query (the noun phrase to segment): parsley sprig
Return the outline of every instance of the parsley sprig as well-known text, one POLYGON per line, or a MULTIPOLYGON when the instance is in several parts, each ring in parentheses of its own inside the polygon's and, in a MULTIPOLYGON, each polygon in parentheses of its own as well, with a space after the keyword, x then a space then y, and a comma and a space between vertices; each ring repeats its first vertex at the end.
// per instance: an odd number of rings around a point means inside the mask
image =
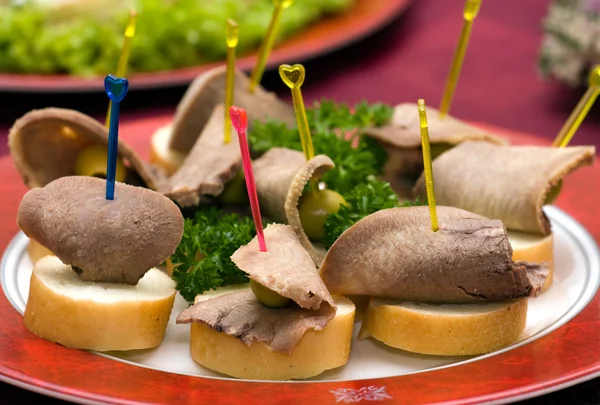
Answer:
POLYGON ((408 201, 401 203, 389 183, 375 179, 372 175, 364 183, 357 185, 354 189, 344 196, 347 204, 340 207, 337 213, 332 214, 327 217, 324 224, 324 236, 322 241, 327 249, 338 239, 340 235, 357 222, 369 215, 378 211, 389 208, 425 205, 418 199, 415 201, 408 201))
POLYGON ((358 103, 352 110, 347 104, 325 99, 315 105, 311 108, 307 110, 307 117, 312 130, 319 132, 324 132, 331 131, 335 129, 346 130, 371 126, 380 126, 388 122, 391 118, 393 110, 390 106, 382 103, 378 103, 370 104, 365 101, 358 103))
POLYGON ((211 289, 226 285, 248 282, 247 276, 231 261, 230 256, 241 246, 250 242, 255 235, 254 223, 249 217, 242 217, 236 214, 223 214, 214 206, 198 210, 193 219, 186 219, 184 223, 184 233, 181 241, 171 259, 175 267, 172 278, 176 281, 176 288, 188 302, 193 302, 195 296, 211 289))
MULTIPOLYGON (((362 183, 368 175, 376 175, 381 174, 386 158, 386 153, 383 147, 371 139, 360 134, 360 130, 368 126, 376 125, 382 125, 390 119, 393 112, 392 108, 382 103, 370 104, 363 102, 358 104, 351 110, 347 104, 325 100, 306 110, 312 137, 315 153, 328 155, 334 162, 336 167, 325 175, 322 179, 328 187, 342 194, 348 193, 358 184, 362 183)), ((291 128, 279 122, 270 121, 265 123, 255 122, 253 131, 248 135, 253 150, 258 153, 265 152, 274 147, 285 147, 297 150, 302 150, 297 128, 291 128)))

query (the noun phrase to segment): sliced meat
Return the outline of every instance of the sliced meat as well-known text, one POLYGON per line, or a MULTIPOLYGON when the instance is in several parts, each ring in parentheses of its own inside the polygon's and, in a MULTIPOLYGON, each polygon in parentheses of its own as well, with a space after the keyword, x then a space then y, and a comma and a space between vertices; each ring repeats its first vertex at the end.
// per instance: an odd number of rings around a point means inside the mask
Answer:
POLYGON ((160 264, 174 252, 180 241, 183 233, 183 218, 179 209, 173 202, 159 193, 143 188, 116 183, 114 200, 105 200, 106 180, 83 176, 60 177, 42 188, 33 188, 23 198, 18 208, 17 223, 26 235, 51 251, 64 263, 73 266, 83 280, 135 284, 149 269, 160 264))
POLYGON ((387 160, 383 169, 383 178, 387 181, 398 196, 404 199, 412 199, 413 188, 419 176, 423 171, 424 165, 422 152, 421 148, 407 149, 400 149, 384 144, 383 145, 387 153, 387 160))
MULTIPOLYGON (((388 160, 384 169, 384 179, 389 182, 399 196, 408 198, 417 179, 423 170, 423 164, 419 118, 417 104, 405 103, 396 106, 391 122, 387 125, 365 129, 367 135, 381 142, 388 152, 388 160)), ((428 107, 427 111, 430 142, 432 146, 432 152, 434 156, 462 142, 470 140, 478 140, 485 141, 495 144, 505 144, 506 142, 503 138, 487 133, 450 116, 440 119, 438 110, 428 107)))
POLYGON ((271 309, 261 304, 252 292, 248 290, 219 296, 208 300, 198 302, 181 313, 177 318, 176 323, 181 324, 196 322, 206 324, 215 330, 240 339, 250 347, 253 343, 264 342, 274 350, 290 355, 302 338, 305 332, 312 329, 321 331, 335 315, 335 308, 328 305, 321 306, 320 310, 314 311, 293 306, 281 309, 271 309))
POLYGON ((232 129, 231 142, 226 144, 223 142, 224 136, 224 107, 221 103, 215 107, 209 120, 191 151, 180 168, 176 171, 174 175, 164 182, 158 190, 182 206, 194 206, 199 204, 204 195, 218 196, 223 192, 226 183, 233 179, 241 167, 241 157, 237 133, 232 129))
MULTIPOLYGON (((402 149, 421 148, 420 124, 417 104, 409 103, 396 105, 391 122, 387 125, 365 129, 365 133, 369 136, 391 146, 402 149)), ((455 145, 470 140, 479 140, 497 144, 506 144, 507 142, 502 138, 485 132, 450 116, 441 119, 437 110, 428 106, 427 113, 430 144, 446 144, 455 145)))
MULTIPOLYGON (((193 147, 199 135, 208 121, 215 106, 224 103, 225 92, 226 66, 220 66, 204 73, 197 77, 189 87, 178 106, 175 115, 169 147, 183 153, 188 153, 193 147)), ((251 130, 254 120, 264 121, 271 119, 291 124, 295 124, 295 118, 292 106, 280 100, 272 93, 266 92, 262 87, 258 86, 253 94, 248 93, 250 80, 242 71, 236 71, 235 75, 234 98, 234 105, 245 109, 248 116, 249 130, 251 130)))
POLYGON ((482 301, 502 301, 515 298, 538 295, 549 269, 542 265, 512 262, 512 249, 501 221, 488 219, 456 208, 437 206, 440 230, 432 232, 428 206, 386 209, 366 217, 344 232, 328 251, 320 269, 325 284, 333 294, 352 295, 365 295, 431 303, 464 303, 482 301))
POLYGON ((298 209, 299 200, 306 186, 312 178, 319 178, 334 167, 333 161, 325 155, 319 155, 308 161, 301 152, 284 148, 272 148, 253 163, 256 186, 261 208, 267 217, 276 222, 288 224, 294 229, 302 245, 306 249, 317 266, 321 263, 325 253, 325 249, 313 244, 303 230, 298 209))
POLYGON ((260 252, 258 245, 258 241, 256 237, 248 244, 239 248, 231 257, 232 261, 253 280, 285 297, 292 299, 302 308, 317 310, 324 304, 334 306, 333 300, 318 273, 315 264, 301 243, 296 233, 290 226, 278 224, 269 224, 264 231, 265 240, 267 247, 267 252, 260 252))
MULTIPOLYGON (((77 158, 84 149, 95 144, 100 144, 108 147, 108 132, 105 126, 93 118, 74 110, 54 108, 47 108, 29 112, 15 122, 9 133, 8 141, 11 154, 26 186, 30 188, 42 187, 60 177, 75 175, 75 166, 77 158)), ((155 189, 163 178, 160 172, 146 164, 129 146, 119 139, 118 154, 125 164, 148 188, 155 189)), ((134 184, 136 179, 130 179, 134 184)))
MULTIPOLYGON (((438 204, 457 207, 491 218, 500 219, 508 229, 547 235, 551 232, 550 224, 542 209, 548 194, 566 175, 582 166, 592 164, 595 156, 595 147, 577 147, 557 148, 533 146, 500 146, 482 142, 465 142, 434 160, 433 169, 436 199, 438 204)), ((422 196, 426 195, 424 180, 422 176, 417 183, 415 192, 422 196)))

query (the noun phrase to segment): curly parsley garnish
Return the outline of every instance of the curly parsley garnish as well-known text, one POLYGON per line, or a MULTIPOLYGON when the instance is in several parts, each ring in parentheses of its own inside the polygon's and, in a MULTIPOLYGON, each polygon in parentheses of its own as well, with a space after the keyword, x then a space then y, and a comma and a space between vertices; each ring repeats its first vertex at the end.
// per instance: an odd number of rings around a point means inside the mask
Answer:
MULTIPOLYGON (((368 175, 376 175, 381 174, 386 158, 385 149, 375 141, 360 134, 360 130, 369 126, 382 125, 390 119, 393 112, 393 108, 381 103, 369 105, 365 102, 358 103, 352 111, 347 104, 325 100, 306 110, 315 153, 329 156, 334 162, 336 167, 324 175, 322 179, 330 188, 342 194, 350 192, 356 185, 362 183, 368 175)), ((265 152, 274 147, 284 147, 297 150, 302 150, 297 128, 290 128, 279 122, 270 121, 265 123, 255 122, 253 131, 249 135, 250 143, 254 152, 265 152)))
POLYGON ((363 183, 358 185, 350 192, 344 196, 347 204, 340 207, 338 212, 330 215, 325 219, 324 228, 325 233, 322 241, 327 249, 338 239, 340 235, 357 222, 369 215, 381 210, 391 208, 424 205, 417 197, 416 201, 408 201, 401 203, 395 193, 387 182, 380 181, 371 176, 363 183))
POLYGON ((250 218, 240 216, 236 214, 223 214, 215 207, 201 208, 192 219, 186 219, 184 223, 184 233, 181 241, 175 252, 170 258, 175 267, 172 277, 176 282, 176 288, 187 301, 191 303, 197 295, 209 290, 226 285, 244 283, 248 281, 247 276, 231 261, 230 256, 241 246, 250 242, 255 235, 254 223, 250 218))

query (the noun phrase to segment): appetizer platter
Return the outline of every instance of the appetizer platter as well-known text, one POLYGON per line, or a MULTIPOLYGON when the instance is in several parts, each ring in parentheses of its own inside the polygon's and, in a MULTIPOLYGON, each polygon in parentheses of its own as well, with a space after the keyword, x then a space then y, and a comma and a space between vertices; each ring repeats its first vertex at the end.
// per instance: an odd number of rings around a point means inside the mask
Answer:
MULTIPOLYGON (((413 0, 369 0, 337 1, 329 2, 313 2, 309 5, 299 6, 303 11, 297 11, 287 20, 284 34, 291 34, 276 45, 269 59, 269 69, 290 60, 304 61, 346 46, 360 40, 384 27, 409 7, 413 0), (297 26, 314 18, 314 7, 335 10, 341 6, 345 7, 344 11, 324 17, 301 29, 297 26)), ((160 45, 156 41, 187 41, 186 33, 182 32, 180 37, 172 38, 177 27, 170 28, 167 21, 162 21, 160 1, 145 0, 156 22, 150 21, 146 23, 149 36, 155 25, 162 25, 158 39, 147 38, 135 51, 138 61, 142 64, 130 78, 133 89, 144 89, 186 85, 202 72, 219 65, 220 53, 217 60, 208 60, 189 65, 189 51, 176 52, 177 45, 167 43, 160 45), (156 66, 164 66, 164 57, 156 57, 151 47, 169 47, 171 53, 188 66, 168 67, 157 70, 156 66), (153 67, 150 72, 148 66, 153 67)), ((14 66, 0 73, 0 89, 6 91, 31 92, 102 92, 102 73, 85 71, 75 74, 41 73, 37 72, 17 73, 14 66)), ((258 53, 246 42, 244 53, 237 63, 241 70, 250 71, 258 53)), ((256 37, 263 29, 264 15, 256 13, 268 13, 268 9, 259 3, 254 13, 254 21, 245 32, 251 29, 256 37)), ((74 49, 61 56, 70 67, 87 68, 72 56, 78 52, 83 53, 82 59, 88 56, 86 50, 74 49)), ((84 37, 96 47, 106 44, 106 34, 99 24, 98 32, 99 38, 88 38, 89 30, 84 32, 84 37)), ((60 36, 66 34, 58 28, 56 42, 66 43, 65 48, 71 41, 60 36)), ((220 19, 232 6, 223 1, 218 4, 224 9, 218 13, 220 19)), ((121 9, 132 2, 110 2, 110 7, 121 9)), ((16 33, 35 27, 35 18, 33 23, 14 29, 16 33)), ((215 40, 214 26, 206 35, 209 44, 215 40)), ((24 59, 30 58, 32 52, 19 52, 21 48, 14 50, 24 59)), ((26 64, 31 69, 41 68, 34 60, 26 64)), ((45 38, 43 43, 50 47, 54 41, 45 38)), ((200 53, 199 57, 216 54, 212 51, 200 53)), ((183 2, 182 6, 193 7, 193 2, 183 2)), ((14 41, 24 41, 19 33, 14 41)), ((5 18, 12 18, 12 14, 4 13, 5 18)), ((188 24, 182 27, 194 31, 188 24)), ((112 69, 111 63, 107 62, 106 68, 112 69)), ((84 3, 84 7, 97 7, 84 3)), ((187 48, 194 48, 193 44, 187 44, 187 48)), ((19 23, 19 19, 15 17, 15 25, 19 23)), ((114 52, 102 52, 110 56, 114 52)), ((12 57, 8 53, 7 64, 12 57)), ((132 46, 137 47, 135 38, 132 46)), ((100 62, 91 59, 96 65, 100 62)), ((194 16, 199 13, 189 13, 194 16)), ((260 2, 254 1, 247 4, 260 2)))
MULTIPOLYGON (((340 376, 336 380, 327 373, 322 375, 320 381, 256 382, 228 378, 200 368, 189 355, 189 341, 175 342, 176 352, 170 351, 172 331, 187 338, 189 332, 170 319, 164 341, 156 350, 167 356, 159 358, 146 351, 102 354, 70 349, 43 340, 30 333, 23 325, 22 313, 25 307, 32 266, 26 250, 29 242, 23 234, 16 236, 18 229, 14 220, 21 197, 27 191, 9 156, 0 159, 4 200, 0 207, 0 215, 6 225, 0 229, 2 245, 7 252, 1 272, 4 295, 0 296, 0 308, 3 318, 0 342, 0 379, 34 391, 76 402, 120 404, 126 400, 138 403, 171 403, 172 399, 240 403, 267 395, 274 401, 334 403, 343 394, 356 400, 371 392, 378 393, 375 397, 416 405, 426 399, 435 404, 453 400, 462 403, 476 403, 494 400, 503 402, 538 395, 598 375, 599 360, 592 356, 599 335, 597 325, 600 318, 600 302, 597 296, 581 311, 584 301, 562 313, 562 320, 534 337, 527 343, 487 356, 448 358, 427 357, 405 353, 366 341, 380 355, 372 361, 378 363, 370 370, 380 374, 354 378, 341 376, 347 367, 339 371, 340 376), (403 362, 404 371, 386 371, 385 367, 403 362), (414 373, 415 367, 408 369, 416 361, 422 362, 422 372, 414 373), (113 375, 127 375, 127 379, 115 379, 113 375), (573 320, 558 326, 579 311, 573 320), (25 359, 20 353, 25 352, 32 354, 25 359), (181 370, 181 374, 172 371, 177 367, 181 370)), ((557 246, 568 248, 557 253, 555 257, 563 258, 557 268, 563 275, 547 292, 555 292, 558 285, 564 285, 554 297, 574 291, 580 295, 584 283, 592 295, 594 279, 587 276, 586 265, 598 266, 598 255, 594 256, 595 240, 600 240, 600 227, 594 213, 584 209, 594 202, 596 192, 587 190, 587 184, 600 180, 600 172, 597 165, 572 174, 556 202, 558 208, 544 207, 545 211, 551 215, 554 232, 565 236, 557 246), (576 280, 578 285, 573 286, 561 280, 576 280), (573 219, 588 229, 573 223, 573 219)), ((170 121, 170 116, 161 116, 121 125, 122 138, 145 158, 149 156, 148 134, 170 121)), ((499 135, 513 144, 548 145, 542 138, 480 125, 484 129, 499 135)), ((545 299, 544 294, 530 302, 531 307, 543 299, 539 312, 556 309, 551 299, 545 299)), ((349 365, 364 358, 360 346, 353 346, 349 365)), ((174 312, 187 306, 181 297, 175 303, 174 312)))
MULTIPOLYGON (((287 104, 259 85, 270 48, 264 45, 251 77, 236 68, 237 26, 227 23, 228 63, 198 75, 173 114, 119 128, 120 105, 130 86, 126 78, 108 74, 103 83, 110 102, 105 124, 77 111, 50 107, 29 112, 16 121, 9 132, 10 159, 0 160, 5 200, 0 213, 10 223, 0 232, 6 246, 1 265, 3 332, 0 338, 0 379, 72 401, 108 404, 193 402, 240 403, 251 401, 342 403, 381 401, 400 403, 472 403, 525 398, 599 375, 600 360, 595 350, 600 334, 600 253, 595 240, 600 239, 600 224, 590 207, 597 196, 589 187, 600 179, 595 146, 568 146, 600 87, 600 66, 590 75, 590 89, 550 147, 535 137, 474 125, 448 115, 470 29, 481 2, 467 0, 464 13, 465 25, 439 111, 422 101, 392 105, 362 102, 354 106, 323 99, 306 108, 301 85, 310 78, 302 65, 279 65, 280 78, 290 88, 293 102, 287 104)), ((264 43, 270 44, 276 30, 270 30, 264 43)))

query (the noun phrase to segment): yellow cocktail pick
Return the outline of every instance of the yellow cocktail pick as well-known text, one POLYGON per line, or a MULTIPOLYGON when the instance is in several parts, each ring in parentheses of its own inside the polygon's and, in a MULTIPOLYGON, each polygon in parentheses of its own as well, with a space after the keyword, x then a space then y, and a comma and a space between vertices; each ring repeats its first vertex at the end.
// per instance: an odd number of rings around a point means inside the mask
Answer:
POLYGON ((235 61, 236 57, 235 52, 238 43, 239 31, 238 25, 233 19, 228 19, 226 32, 227 54, 226 93, 225 94, 224 143, 229 143, 231 139, 231 122, 229 118, 229 110, 233 103, 235 72, 235 61))
POLYGON ((551 146, 563 148, 567 146, 589 111, 600 93, 600 65, 598 65, 590 72, 589 79, 589 86, 586 92, 580 100, 563 126, 551 146))
POLYGON ((274 5, 275 7, 267 31, 260 48, 257 62, 252 72, 248 92, 253 93, 256 87, 261 81, 265 68, 267 60, 275 40, 280 19, 283 11, 288 8, 293 4, 294 0, 273 0, 274 5))
POLYGON ((301 85, 303 84, 305 77, 305 69, 303 65, 297 64, 292 66, 284 64, 279 66, 279 73, 284 83, 291 89, 297 124, 303 150, 306 160, 311 160, 314 156, 314 151, 309 127, 301 90, 301 85))
POLYGON ((433 177, 431 155, 426 110, 425 101, 419 98, 418 103, 419 116, 422 145, 425 178, 428 202, 430 213, 432 230, 436 232, 439 230, 435 197, 433 177))
POLYGON ((442 100, 440 106, 440 117, 445 117, 449 112, 451 104, 462 66, 474 20, 478 13, 481 6, 481 0, 466 0, 463 14, 464 18, 464 22, 458 44, 457 45, 445 87, 442 100))
MULTIPOLYGON (((126 27, 124 35, 124 40, 119 57, 117 67, 115 74, 116 77, 125 77, 129 57, 131 49, 131 41, 135 34, 135 31, 137 14, 135 10, 131 10, 127 26, 126 27)), ((109 127, 111 106, 112 106, 112 102, 110 100, 105 123, 106 127, 109 127)))
MULTIPOLYGON (((298 130, 299 132, 302 148, 307 161, 314 157, 314 150, 301 89, 300 90, 305 78, 305 68, 300 64, 296 64, 292 66, 284 64, 279 66, 279 73, 284 83, 291 89, 298 130)), ((310 180, 311 188, 314 192, 318 192, 318 183, 314 180, 310 180)))

